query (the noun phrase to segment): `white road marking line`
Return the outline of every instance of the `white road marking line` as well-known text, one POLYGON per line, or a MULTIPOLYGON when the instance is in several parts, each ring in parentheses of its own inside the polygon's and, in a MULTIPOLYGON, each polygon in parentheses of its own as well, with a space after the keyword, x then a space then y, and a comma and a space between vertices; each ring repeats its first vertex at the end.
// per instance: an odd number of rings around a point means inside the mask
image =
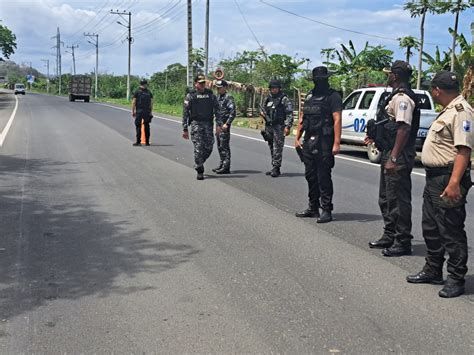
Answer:
MULTIPOLYGON (((344 160, 363 164, 379 168, 380 165, 362 160, 347 157, 338 155, 337 154, 336 158, 344 160)), ((264 143, 266 142, 263 139, 251 137, 244 135, 239 134, 232 132, 231 135, 247 139, 261 142, 264 143)), ((100 105, 106 106, 128 112, 131 112, 131 110, 106 104, 98 103, 100 105)), ((176 123, 181 124, 181 121, 160 116, 157 116, 157 118, 168 121, 176 123)), ((423 173, 412 171, 412 174, 425 177, 425 174, 423 173)), ((284 147, 294 149, 294 147, 289 145, 284 145, 284 147)))
POLYGON ((16 101, 14 109, 5 127, 0 135, 0 147, 2 147, 6 137, 8 133, 13 121, 15 117, 18 106, 18 98, 15 94, 15 99, 16 101))

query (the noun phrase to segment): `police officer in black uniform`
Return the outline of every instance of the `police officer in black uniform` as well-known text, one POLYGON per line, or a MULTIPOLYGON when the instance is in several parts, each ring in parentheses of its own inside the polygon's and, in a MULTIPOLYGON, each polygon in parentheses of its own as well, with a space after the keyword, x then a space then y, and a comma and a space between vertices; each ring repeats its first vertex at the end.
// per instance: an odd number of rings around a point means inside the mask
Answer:
POLYGON ((218 174, 229 174, 230 172, 231 159, 230 140, 230 133, 231 125, 236 116, 236 108, 234 98, 230 95, 227 92, 228 83, 224 80, 217 80, 216 83, 217 92, 218 92, 217 98, 219 105, 219 119, 216 118, 216 134, 217 146, 220 158, 220 163, 218 167, 212 170, 218 174))
POLYGON ((141 80, 139 89, 134 93, 132 101, 132 116, 134 117, 135 121, 134 121, 136 129, 136 141, 132 146, 141 146, 141 128, 142 120, 144 125, 145 131, 145 135, 146 145, 149 146, 150 134, 150 124, 152 117, 153 101, 153 97, 152 93, 148 90, 147 85, 147 80, 141 80))
POLYGON ((379 205, 384 222, 384 232, 381 238, 369 243, 370 248, 378 248, 383 249, 382 254, 389 257, 396 257, 411 254, 412 225, 411 216, 412 209, 411 200, 411 175, 416 154, 415 145, 420 119, 420 107, 419 102, 415 94, 411 89, 409 82, 412 72, 410 65, 406 61, 396 60, 389 69, 383 69, 388 75, 388 85, 394 89, 377 112, 377 125, 370 119, 368 123, 368 136, 365 141, 366 144, 374 144, 382 153, 379 193, 379 205))
POLYGON ((270 92, 264 103, 265 119, 265 125, 264 136, 269 146, 272 160, 272 169, 264 174, 274 177, 278 177, 281 173, 280 170, 282 162, 283 149, 285 141, 285 136, 290 135, 290 130, 293 125, 293 110, 291 102, 286 94, 281 91, 282 86, 280 80, 271 80, 269 83, 270 92))
POLYGON ((335 161, 334 156, 340 152, 342 100, 340 94, 329 87, 328 79, 330 75, 326 67, 321 66, 313 69, 312 73, 315 86, 307 95, 304 104, 302 120, 299 122, 295 142, 295 148, 302 151, 301 155, 305 166, 305 177, 308 183, 309 193, 309 205, 306 210, 296 213, 296 217, 318 217, 317 223, 326 223, 332 221, 332 210, 333 184, 330 170, 334 167, 335 161), (304 132, 304 141, 301 146, 300 139, 304 132), (319 214, 319 208, 322 208, 322 215, 319 214))
POLYGON ((195 79, 195 89, 189 92, 185 98, 183 108, 183 117, 182 124, 183 130, 182 137, 189 140, 189 125, 191 128, 191 137, 194 147, 194 167, 197 173, 197 180, 204 180, 204 164, 212 152, 214 141, 213 129, 214 117, 220 119, 219 105, 216 97, 212 91, 206 87, 206 79, 204 75, 197 75, 195 79))

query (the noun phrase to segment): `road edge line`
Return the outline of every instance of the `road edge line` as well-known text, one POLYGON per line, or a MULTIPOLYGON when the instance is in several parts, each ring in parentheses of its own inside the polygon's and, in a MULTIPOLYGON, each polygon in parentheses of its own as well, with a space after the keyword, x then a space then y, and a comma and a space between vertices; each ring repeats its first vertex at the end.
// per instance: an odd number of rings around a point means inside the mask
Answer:
POLYGON ((16 101, 14 109, 5 127, 0 135, 0 148, 2 147, 11 126, 16 115, 16 113, 18 106, 18 98, 15 94, 15 99, 16 101))

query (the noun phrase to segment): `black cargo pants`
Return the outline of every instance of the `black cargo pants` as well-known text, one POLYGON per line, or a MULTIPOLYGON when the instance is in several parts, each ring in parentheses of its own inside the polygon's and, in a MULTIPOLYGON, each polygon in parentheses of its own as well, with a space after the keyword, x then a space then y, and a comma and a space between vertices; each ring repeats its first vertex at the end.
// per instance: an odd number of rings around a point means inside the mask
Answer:
POLYGON ((305 169, 305 175, 308 185, 309 208, 313 210, 320 208, 327 211, 333 211, 333 206, 332 202, 333 196, 333 183, 331 173, 335 163, 335 159, 331 152, 321 153, 323 152, 316 152, 312 146, 318 144, 312 143, 312 137, 303 141, 303 154, 305 169))
POLYGON ((423 195, 422 222, 423 237, 427 247, 427 251, 425 271, 435 274, 440 274, 442 271, 445 252, 448 252, 447 270, 449 274, 448 278, 460 283, 464 283, 464 277, 467 272, 468 249, 466 233, 464 229, 466 216, 465 206, 467 193, 471 185, 471 180, 469 174, 465 175, 461 183, 461 193, 464 197, 459 201, 455 203, 442 200, 440 196, 446 187, 450 178, 450 174, 437 175, 435 174, 431 175, 427 169, 426 183, 423 195))
POLYGON ((145 137, 146 143, 149 143, 150 135, 150 112, 145 111, 137 110, 135 119, 136 135, 136 142, 139 143, 141 142, 141 127, 142 121, 143 119, 145 133, 145 137))
POLYGON ((408 154, 404 153, 398 158, 396 172, 390 175, 385 172, 385 164, 390 156, 389 152, 384 152, 381 164, 379 192, 379 199, 378 201, 384 223, 384 233, 382 238, 393 241, 397 245, 410 246, 413 236, 411 235, 412 223, 411 216, 412 212, 411 195, 412 184, 411 181, 411 174, 414 163, 415 152, 408 154))

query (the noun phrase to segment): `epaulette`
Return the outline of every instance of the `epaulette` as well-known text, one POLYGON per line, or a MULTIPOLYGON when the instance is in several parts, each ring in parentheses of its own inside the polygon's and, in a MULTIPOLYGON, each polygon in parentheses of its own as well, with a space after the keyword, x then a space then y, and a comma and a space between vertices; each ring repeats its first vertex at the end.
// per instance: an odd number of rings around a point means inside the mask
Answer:
POLYGON ((456 103, 455 108, 458 112, 460 112, 464 111, 464 108, 462 104, 457 104, 456 103))

